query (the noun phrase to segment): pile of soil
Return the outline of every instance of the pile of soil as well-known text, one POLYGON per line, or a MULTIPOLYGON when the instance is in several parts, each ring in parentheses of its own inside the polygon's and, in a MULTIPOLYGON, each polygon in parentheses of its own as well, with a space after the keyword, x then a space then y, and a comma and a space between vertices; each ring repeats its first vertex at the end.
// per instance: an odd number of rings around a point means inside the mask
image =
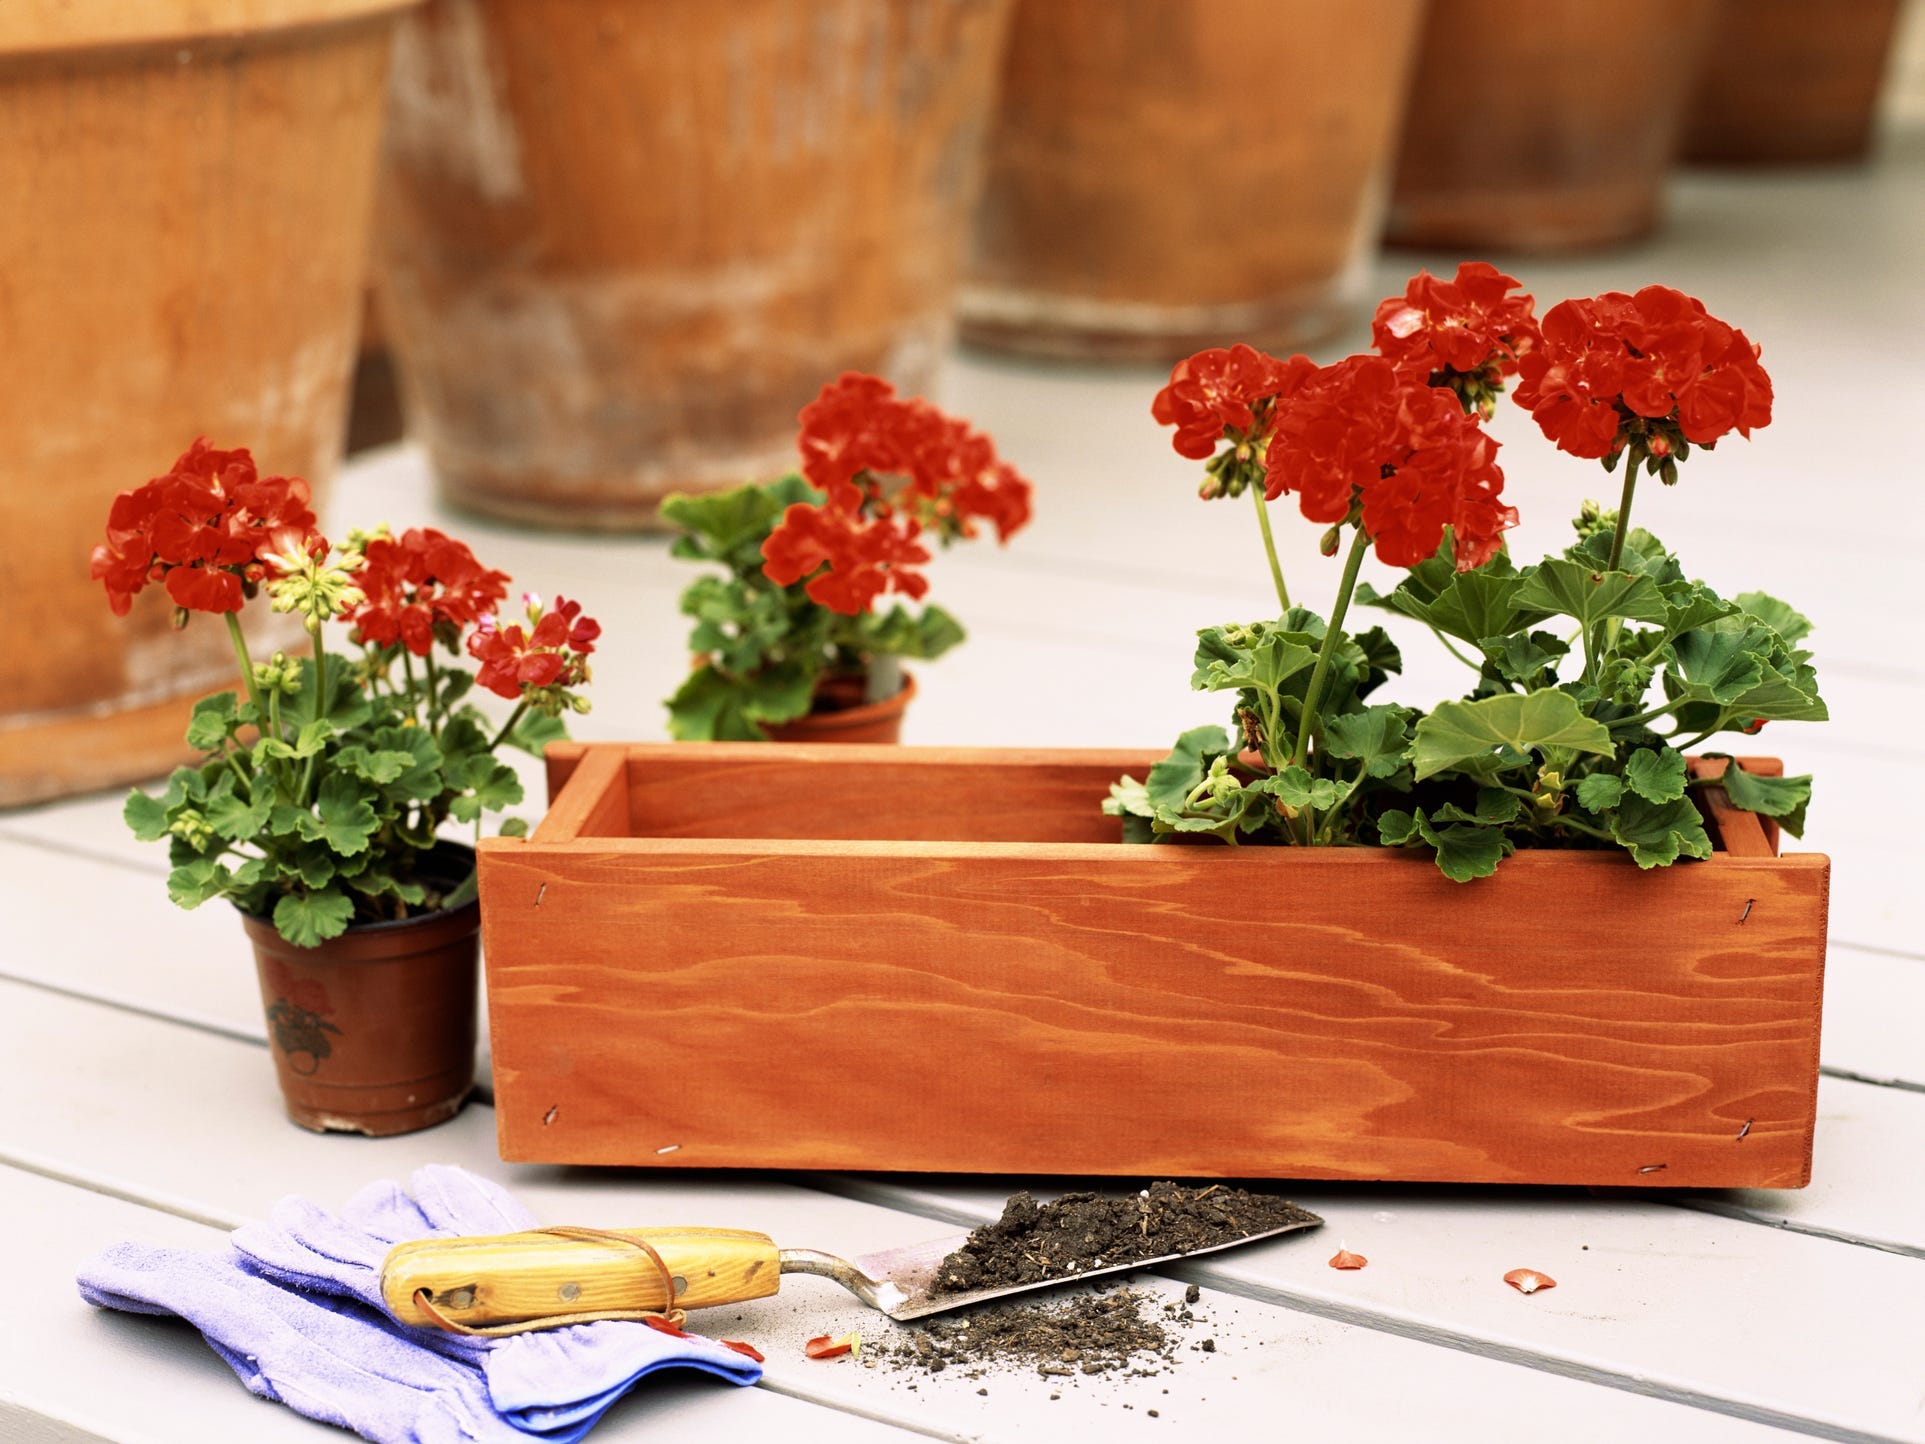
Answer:
POLYGON ((1034 1369, 1040 1376, 1068 1379, 1078 1376, 1149 1377, 1169 1370, 1183 1341, 1173 1326, 1197 1322, 1187 1303, 1196 1302, 1193 1288, 1183 1304, 1167 1303, 1154 1313, 1145 1310, 1156 1296, 1135 1288, 1120 1286, 1052 1304, 1025 1303, 991 1304, 952 1316, 936 1316, 913 1324, 907 1338, 886 1339, 874 1346, 865 1344, 864 1356, 891 1368, 941 1373, 954 1368, 974 1380, 995 1369, 1034 1369))
POLYGON ((939 1264, 931 1296, 1036 1283, 1143 1260, 1189 1253, 1295 1223, 1322 1221, 1281 1197, 1218 1184, 1198 1189, 1161 1180, 1137 1194, 1118 1197, 1077 1191, 1040 1206, 1028 1191, 1009 1197, 1000 1220, 973 1230, 964 1244, 939 1264))

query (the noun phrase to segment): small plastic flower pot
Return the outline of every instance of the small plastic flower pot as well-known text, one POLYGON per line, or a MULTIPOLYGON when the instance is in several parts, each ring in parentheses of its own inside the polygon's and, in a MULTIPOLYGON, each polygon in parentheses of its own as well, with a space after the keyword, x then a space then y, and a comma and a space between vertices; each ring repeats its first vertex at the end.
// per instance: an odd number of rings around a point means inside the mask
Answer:
POLYGON ((453 1117, 474 1086, 479 907, 473 899, 461 907, 397 921, 357 926, 318 947, 300 947, 283 940, 268 918, 241 915, 255 955, 274 1062, 289 1117, 300 1126, 318 1132, 349 1132, 381 1137, 421 1130, 453 1117))
POLYGON ((876 703, 863 700, 862 678, 828 678, 817 687, 815 710, 790 722, 765 728, 771 741, 809 743, 899 743, 904 713, 918 690, 913 676, 905 671, 902 675, 903 686, 893 695, 876 703))

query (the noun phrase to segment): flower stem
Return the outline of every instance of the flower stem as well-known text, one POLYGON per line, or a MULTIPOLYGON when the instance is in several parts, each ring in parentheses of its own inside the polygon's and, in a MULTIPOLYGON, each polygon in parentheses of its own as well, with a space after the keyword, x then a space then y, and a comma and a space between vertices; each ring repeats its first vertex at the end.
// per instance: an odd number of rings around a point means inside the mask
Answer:
POLYGON ((1291 608, 1291 603, 1275 546, 1273 535, 1267 512, 1267 502, 1263 489, 1253 485, 1250 489, 1255 505, 1265 550, 1275 589, 1282 612, 1287 613, 1291 608))
MULTIPOLYGON (((324 718, 330 709, 327 679, 327 662, 319 619, 310 619, 307 628, 312 644, 315 667, 315 682, 314 715, 316 719, 324 718)), ((306 807, 314 777, 317 754, 310 754, 304 762, 297 794, 298 804, 306 807)))
POLYGON ((523 699, 516 707, 489 745, 487 750, 492 753, 507 739, 527 709, 528 703, 523 699))
POLYGON ((247 694, 257 714, 257 725, 266 725, 268 718, 255 682, 254 671, 248 652, 237 611, 224 614, 229 637, 236 655, 247 694))
POLYGON ((1359 524, 1347 558, 1339 590, 1307 689, 1293 761, 1299 766, 1307 763, 1310 740, 1318 720, 1318 711, 1332 656, 1341 635, 1341 630, 1369 541, 1367 534, 1359 524))
POLYGON ((428 693, 427 697, 426 714, 431 737, 438 742, 440 717, 439 706, 439 687, 437 670, 435 665, 431 643, 430 650, 424 657, 428 693))
POLYGON ((1634 444, 1627 446, 1625 457, 1625 473, 1609 562, 1609 571, 1619 570, 1624 542, 1628 533, 1638 469, 1642 459, 1642 449, 1634 444))

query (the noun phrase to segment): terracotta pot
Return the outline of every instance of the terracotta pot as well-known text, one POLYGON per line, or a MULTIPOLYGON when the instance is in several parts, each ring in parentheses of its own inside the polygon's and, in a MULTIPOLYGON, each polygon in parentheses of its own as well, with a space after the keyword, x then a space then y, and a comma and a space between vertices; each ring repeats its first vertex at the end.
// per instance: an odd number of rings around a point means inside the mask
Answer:
POLYGON ((1685 107, 1709 31, 1715 0, 1620 0, 1605 12, 1589 0, 1433 0, 1406 116, 1387 231, 1394 243, 1454 249, 1551 252, 1624 242, 1651 232, 1659 218, 1663 182, 1679 142, 1685 107))
POLYGON ((383 211, 383 298, 412 429, 427 445, 445 496, 460 507, 544 526, 652 529, 659 500, 674 490, 712 490, 791 469, 796 412, 846 368, 880 373, 912 393, 927 390, 951 334, 951 303, 977 183, 980 142, 1011 0, 436 0, 407 25, 397 54, 383 211))
POLYGON ((1275 348, 1297 348, 1334 332, 1361 299, 1362 264, 1376 244, 1407 71, 1421 23, 1422 0, 1356 0, 1337 7, 1319 0, 1026 0, 1017 8, 963 306, 963 335, 978 344, 1038 355, 1169 361, 1207 345, 1243 340, 1275 348))
MULTIPOLYGON (((0 430, 10 441, 0 472, 0 584, 16 634, 32 644, 0 648, 0 807, 151 776, 187 755, 182 736, 193 699, 235 682, 233 652, 216 618, 175 634, 161 588, 139 597, 129 618, 114 618, 87 567, 115 494, 160 473, 201 432, 220 445, 250 445, 265 470, 303 475, 322 488, 340 452, 393 16, 409 0, 7 0, 0 9, 0 251, 5 328, 15 359, 0 390, 0 430)), ((254 641, 298 637, 298 628, 260 607, 248 620, 254 641)))
POLYGON ((876 702, 864 701, 862 678, 829 678, 817 685, 816 709, 788 723, 765 728, 772 742, 898 744, 905 710, 918 692, 914 676, 904 671, 902 688, 889 698, 876 702))
POLYGON ((1804 0, 1724 0, 1718 7, 1713 43, 1708 47, 1687 121, 1683 153, 1688 160, 1722 163, 1762 163, 1836 161, 1862 158, 1870 149, 1878 98, 1900 8, 1898 0, 1834 0, 1819 6, 1804 0))
POLYGON ((314 948, 297 947, 282 938, 268 919, 243 914, 242 921, 253 944, 274 1061, 290 1119, 306 1129, 383 1136, 417 1131, 453 1117, 472 1088, 475 1057, 479 906, 472 900, 464 906, 401 921, 363 925, 314 948))

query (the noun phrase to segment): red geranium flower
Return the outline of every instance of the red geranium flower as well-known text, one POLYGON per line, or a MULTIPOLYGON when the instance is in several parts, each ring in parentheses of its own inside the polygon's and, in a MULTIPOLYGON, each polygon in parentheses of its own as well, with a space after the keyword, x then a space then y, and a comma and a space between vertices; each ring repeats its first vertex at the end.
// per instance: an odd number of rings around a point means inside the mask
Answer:
POLYGON ((508 700, 522 700, 526 689, 573 686, 588 679, 586 660, 602 630, 596 622, 581 615, 581 604, 558 597, 554 609, 544 612, 538 598, 528 598, 529 628, 516 624, 500 626, 494 617, 483 616, 476 631, 467 638, 467 652, 482 664, 476 671, 476 684, 508 700))
POLYGON ((1666 480, 1676 475, 1671 458, 1687 449, 1682 443, 1708 447, 1733 430, 1744 436, 1771 421, 1772 384, 1759 362, 1760 349, 1736 329, 1709 315, 1701 302, 1669 287, 1649 286, 1632 295, 1616 292, 1561 303, 1544 316, 1541 348, 1522 357, 1517 397, 1559 449, 1583 457, 1605 459, 1635 439, 1649 455, 1667 459, 1666 480))
POLYGON ((1504 531, 1516 523, 1516 510, 1499 502, 1504 479, 1494 460, 1497 446, 1447 391, 1424 384, 1380 357, 1355 356, 1324 369, 1280 408, 1266 456, 1266 497, 1295 493, 1305 518, 1333 525, 1347 521, 1355 508, 1382 561, 1398 567, 1412 567, 1436 553, 1447 525, 1454 529, 1457 569, 1470 570, 1496 554, 1504 531))
POLYGON ((1014 468, 1000 459, 989 439, 923 400, 899 398, 891 385, 875 377, 849 372, 828 386, 801 412, 799 441, 805 478, 825 495, 822 506, 794 505, 764 544, 765 573, 779 585, 790 585, 826 567, 809 581, 808 594, 823 605, 847 615, 857 615, 888 589, 920 598, 928 583, 914 568, 931 559, 918 540, 926 528, 943 541, 976 536, 978 522, 990 523, 1004 542, 1030 520, 1032 487, 1014 468))
POLYGON ((503 572, 483 568, 466 545, 433 528, 412 528, 397 538, 385 535, 370 538, 365 549, 365 566, 355 579, 366 600, 341 617, 355 626, 356 641, 385 646, 401 644, 416 656, 427 656, 433 646, 437 623, 457 633, 493 610, 506 594, 509 577, 503 572))
POLYGON ((1283 362, 1241 342, 1233 347, 1207 349, 1175 364, 1169 382, 1152 401, 1152 417, 1161 424, 1176 427, 1172 445, 1180 455, 1193 460, 1209 460, 1228 432, 1249 433, 1257 426, 1256 407, 1292 390, 1317 369, 1306 357, 1294 356, 1283 362))
POLYGON ((1521 283, 1485 262, 1461 263, 1453 281, 1444 281, 1423 270, 1410 280, 1403 296, 1388 298, 1378 306, 1373 324, 1373 338, 1377 351, 1399 369, 1433 385, 1450 386, 1467 404, 1489 415, 1504 378, 1517 372, 1520 357, 1534 349, 1540 339, 1530 294, 1509 294, 1521 283))
POLYGON ((299 478, 260 477, 248 450, 219 451, 200 437, 166 474, 116 497, 107 523, 105 543, 92 550, 90 574, 104 584, 114 613, 125 616, 135 595, 151 582, 162 582, 178 607, 209 612, 238 612, 244 600, 244 583, 259 582, 270 568, 264 559, 294 533, 305 551, 315 525, 307 483, 299 478))

